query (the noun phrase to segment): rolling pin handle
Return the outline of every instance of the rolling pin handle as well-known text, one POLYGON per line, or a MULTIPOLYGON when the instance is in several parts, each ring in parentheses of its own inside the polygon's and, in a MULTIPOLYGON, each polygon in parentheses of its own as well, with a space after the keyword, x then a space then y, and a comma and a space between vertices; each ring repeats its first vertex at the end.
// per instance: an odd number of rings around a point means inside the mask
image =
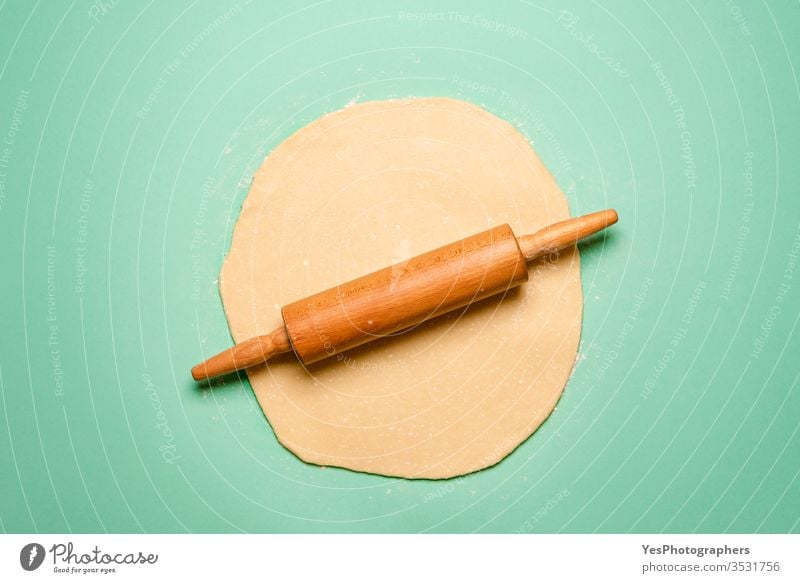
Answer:
POLYGON ((210 358, 204 362, 193 367, 191 371, 192 377, 197 381, 204 380, 230 373, 265 362, 275 355, 291 351, 291 345, 285 327, 281 326, 269 334, 252 338, 210 358))
POLYGON ((526 235, 518 237, 519 246, 527 262, 547 254, 556 252, 577 242, 614 224, 619 220, 616 210, 608 209, 557 223, 544 228, 531 235, 526 235))

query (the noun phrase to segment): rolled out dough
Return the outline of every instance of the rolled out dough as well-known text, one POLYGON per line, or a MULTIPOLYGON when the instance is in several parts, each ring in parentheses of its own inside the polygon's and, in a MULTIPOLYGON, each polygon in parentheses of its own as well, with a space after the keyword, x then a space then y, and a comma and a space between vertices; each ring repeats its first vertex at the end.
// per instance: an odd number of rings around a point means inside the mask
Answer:
MULTIPOLYGON (((220 289, 232 334, 237 343, 280 326, 282 305, 507 221, 519 236, 570 216, 566 199, 525 138, 514 127, 477 106, 452 99, 425 98, 362 103, 334 112, 304 127, 276 148, 259 168, 235 228, 232 245, 221 272, 220 289)), ((529 282, 501 299, 488 299, 467 309, 427 322, 410 333, 373 342, 305 369, 291 353, 247 372, 255 394, 281 444, 309 463, 406 478, 447 478, 483 469, 500 461, 538 428, 555 406, 573 367, 580 335, 582 300, 578 252, 568 251, 555 262, 532 265, 529 282)))

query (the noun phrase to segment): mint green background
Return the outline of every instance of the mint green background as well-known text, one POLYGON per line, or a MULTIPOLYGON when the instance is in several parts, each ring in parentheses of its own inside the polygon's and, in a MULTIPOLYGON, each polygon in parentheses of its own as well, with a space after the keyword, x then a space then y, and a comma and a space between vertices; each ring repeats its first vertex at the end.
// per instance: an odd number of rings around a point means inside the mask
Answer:
POLYGON ((798 40, 799 11, 796 3, 688 3, 411 2, 401 11, 441 13, 439 20, 413 20, 394 7, 362 0, 292 5, 149 2, 36 2, 9 0, 0 4, 0 141, 12 137, 0 176, 0 240, 2 252, 0 376, 0 529, 9 532, 309 532, 520 532, 799 532, 800 526, 799 270, 796 265, 800 232, 798 40), (497 467, 457 480, 412 482, 305 465, 278 444, 245 381, 198 391, 187 372, 204 351, 226 347, 230 340, 215 283, 250 177, 268 151, 308 122, 351 101, 443 94, 472 101, 515 123, 533 142, 567 194, 574 214, 615 206, 623 219, 612 234, 583 252, 585 319, 580 361, 557 411, 539 431, 497 467), (76 289, 82 246, 86 256, 85 288, 76 289), (58 394, 54 372, 60 363, 64 394, 58 394), (617 71, 601 62, 604 55, 620 63, 617 71), (495 31, 480 18, 509 25, 495 31), (654 61, 670 85, 663 88, 654 61))

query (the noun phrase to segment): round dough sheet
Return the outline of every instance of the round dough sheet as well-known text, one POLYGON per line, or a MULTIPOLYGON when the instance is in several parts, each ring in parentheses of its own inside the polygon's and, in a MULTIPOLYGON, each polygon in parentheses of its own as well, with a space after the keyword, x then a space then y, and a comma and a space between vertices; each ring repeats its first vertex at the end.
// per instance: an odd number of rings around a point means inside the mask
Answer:
MULTIPOLYGON (((231 333, 237 342, 269 332, 282 323, 280 306, 502 223, 509 223, 519 237, 570 216, 566 199, 527 141, 514 127, 477 106, 452 99, 428 98, 367 102, 334 112, 304 127, 276 148, 260 166, 242 209, 219 283, 231 333)), ((555 261, 532 264, 529 282, 500 298, 496 297, 428 322, 407 333, 371 343, 306 368, 290 353, 247 371, 257 398, 281 444, 309 463, 408 478, 446 478, 480 470, 500 461, 535 431, 553 410, 572 370, 580 336, 582 298, 578 252, 569 249, 555 261)))

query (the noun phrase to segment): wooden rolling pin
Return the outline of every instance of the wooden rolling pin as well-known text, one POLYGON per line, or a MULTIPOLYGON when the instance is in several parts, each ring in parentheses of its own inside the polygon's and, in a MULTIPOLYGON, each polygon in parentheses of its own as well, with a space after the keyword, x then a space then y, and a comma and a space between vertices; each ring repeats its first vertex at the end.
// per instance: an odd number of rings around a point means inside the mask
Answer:
POLYGON ((191 372, 195 380, 207 379, 263 363, 276 354, 294 351, 302 363, 307 365, 381 337, 405 330, 429 319, 515 287, 528 280, 527 263, 547 254, 554 253, 617 222, 617 212, 609 209, 554 224, 535 233, 517 238, 507 224, 496 227, 287 305, 281 308, 284 324, 269 334, 246 340, 194 367, 191 372))

